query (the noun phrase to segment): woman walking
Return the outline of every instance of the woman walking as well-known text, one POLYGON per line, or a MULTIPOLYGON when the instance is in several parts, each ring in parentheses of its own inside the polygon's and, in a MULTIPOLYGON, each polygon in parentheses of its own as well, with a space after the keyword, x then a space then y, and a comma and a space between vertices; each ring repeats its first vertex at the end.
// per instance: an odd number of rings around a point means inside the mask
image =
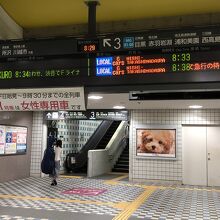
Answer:
POLYGON ((55 166, 54 173, 51 175, 53 179, 52 180, 51 186, 52 184, 52 186, 56 186, 57 184, 57 179, 59 175, 60 168, 60 164, 62 149, 62 142, 61 140, 57 140, 56 143, 54 151, 55 151, 55 166))

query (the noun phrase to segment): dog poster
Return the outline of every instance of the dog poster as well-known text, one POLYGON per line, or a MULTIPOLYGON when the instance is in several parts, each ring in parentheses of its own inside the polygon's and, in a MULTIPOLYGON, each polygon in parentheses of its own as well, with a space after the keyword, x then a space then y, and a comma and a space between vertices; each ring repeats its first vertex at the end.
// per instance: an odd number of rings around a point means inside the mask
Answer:
POLYGON ((168 158, 175 158, 176 156, 176 129, 137 129, 136 132, 136 136, 137 140, 136 144, 137 156, 157 157, 168 158))

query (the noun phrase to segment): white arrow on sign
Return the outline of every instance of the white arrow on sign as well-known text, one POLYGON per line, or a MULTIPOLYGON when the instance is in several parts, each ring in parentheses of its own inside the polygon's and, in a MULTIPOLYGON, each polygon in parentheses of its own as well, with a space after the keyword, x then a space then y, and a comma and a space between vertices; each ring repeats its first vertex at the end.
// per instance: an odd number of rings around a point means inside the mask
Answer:
POLYGON ((47 118, 51 118, 52 116, 52 114, 50 113, 48 113, 46 114, 47 118))
POLYGON ((112 39, 103 39, 103 47, 107 47, 105 46, 111 47, 111 42, 110 44, 111 40, 112 39))

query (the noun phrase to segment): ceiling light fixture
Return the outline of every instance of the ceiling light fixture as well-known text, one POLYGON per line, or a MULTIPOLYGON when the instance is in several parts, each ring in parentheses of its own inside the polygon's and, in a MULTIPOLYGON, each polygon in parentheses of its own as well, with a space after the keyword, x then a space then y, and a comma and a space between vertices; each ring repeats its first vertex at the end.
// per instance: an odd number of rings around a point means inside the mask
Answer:
POLYGON ((125 109, 125 107, 123 106, 115 106, 112 108, 117 109, 125 109))
POLYGON ((104 98, 101 96, 95 95, 91 95, 87 97, 89 98, 88 99, 98 100, 104 98))
POLYGON ((198 105, 192 105, 190 106, 189 107, 189 108, 196 109, 202 108, 204 106, 198 105))

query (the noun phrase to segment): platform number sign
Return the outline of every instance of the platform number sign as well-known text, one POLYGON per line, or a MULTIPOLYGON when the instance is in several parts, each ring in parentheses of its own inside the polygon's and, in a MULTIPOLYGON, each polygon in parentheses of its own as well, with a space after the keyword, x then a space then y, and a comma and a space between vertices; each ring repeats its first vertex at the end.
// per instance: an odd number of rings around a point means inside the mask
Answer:
POLYGON ((113 49, 118 50, 122 48, 122 39, 119 37, 115 37, 117 38, 104 38, 103 41, 103 45, 102 43, 103 48, 111 50, 113 49))

